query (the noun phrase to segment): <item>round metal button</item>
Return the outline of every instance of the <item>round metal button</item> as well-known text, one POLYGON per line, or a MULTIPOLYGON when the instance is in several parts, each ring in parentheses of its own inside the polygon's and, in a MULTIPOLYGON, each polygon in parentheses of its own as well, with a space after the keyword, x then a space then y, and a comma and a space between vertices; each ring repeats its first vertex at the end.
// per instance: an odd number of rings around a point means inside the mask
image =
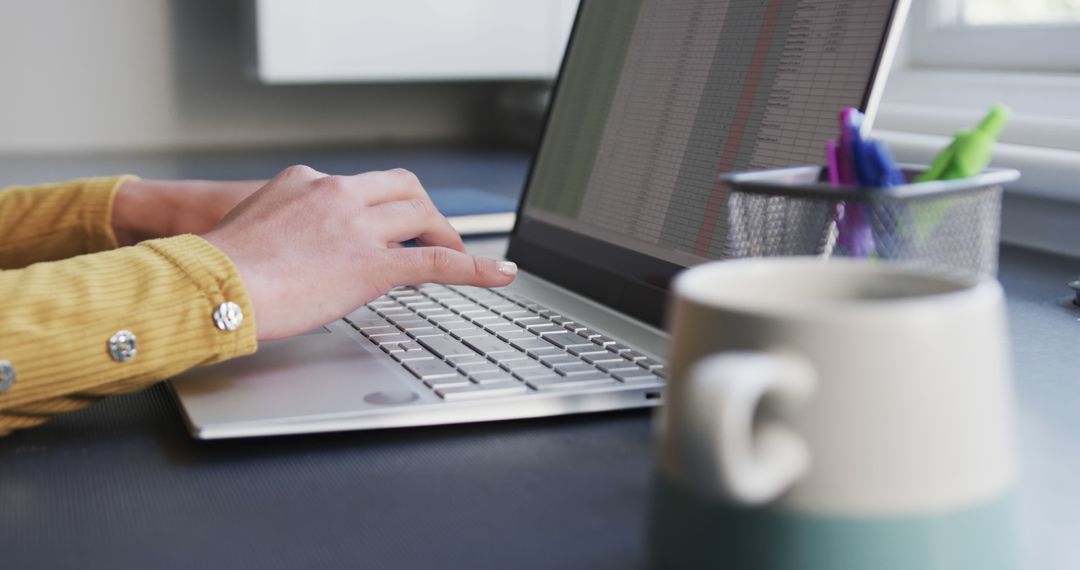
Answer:
POLYGON ((4 360, 0 360, 0 393, 5 392, 11 388, 14 383, 16 375, 15 370, 10 361, 4 360))
POLYGON ((135 334, 127 330, 120 330, 110 337, 108 344, 109 353, 112 359, 119 362, 125 362, 135 357, 137 351, 135 334))
POLYGON ((217 328, 223 331, 233 331, 239 328, 243 320, 244 316, 241 308, 238 304, 227 301, 219 305, 213 312, 213 320, 217 328))

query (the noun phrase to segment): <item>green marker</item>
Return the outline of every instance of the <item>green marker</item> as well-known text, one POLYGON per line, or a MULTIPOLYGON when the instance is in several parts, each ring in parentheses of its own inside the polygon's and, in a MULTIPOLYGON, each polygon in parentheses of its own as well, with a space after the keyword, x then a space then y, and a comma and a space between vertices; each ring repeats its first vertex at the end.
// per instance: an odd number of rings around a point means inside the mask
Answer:
MULTIPOLYGON (((953 141, 935 158, 929 168, 916 178, 915 182, 969 178, 979 174, 990 162, 993 144, 1000 133, 1011 113, 1007 107, 999 104, 992 107, 989 113, 974 129, 961 131, 956 134, 953 141)), ((917 243, 922 244, 926 242, 948 212, 950 207, 947 201, 933 201, 922 208, 921 212, 915 216, 914 232, 917 243)))
POLYGON ((953 141, 935 158, 929 168, 915 179, 920 182, 966 178, 979 174, 990 162, 993 144, 1010 116, 1011 111, 1003 105, 995 105, 975 129, 961 131, 956 134, 953 141))

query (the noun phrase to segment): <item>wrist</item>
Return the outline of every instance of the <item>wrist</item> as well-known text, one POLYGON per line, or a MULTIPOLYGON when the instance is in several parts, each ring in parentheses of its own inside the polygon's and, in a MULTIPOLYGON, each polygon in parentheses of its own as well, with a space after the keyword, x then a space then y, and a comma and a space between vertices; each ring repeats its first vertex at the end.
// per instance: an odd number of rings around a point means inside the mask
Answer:
POLYGON ((163 237, 170 235, 166 227, 169 221, 169 213, 175 208, 158 183, 139 179, 132 179, 121 184, 114 199, 112 213, 112 227, 119 246, 132 245, 141 241, 163 237))

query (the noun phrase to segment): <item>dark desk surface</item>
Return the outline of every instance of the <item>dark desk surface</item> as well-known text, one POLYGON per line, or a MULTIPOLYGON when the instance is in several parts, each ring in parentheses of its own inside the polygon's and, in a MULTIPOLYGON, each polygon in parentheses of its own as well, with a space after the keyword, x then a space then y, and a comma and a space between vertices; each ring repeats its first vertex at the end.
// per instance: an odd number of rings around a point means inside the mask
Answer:
MULTIPOLYGON (((199 442, 189 439, 168 392, 159 386, 140 394, 109 399, 94 407, 0 441, 0 564, 5 568, 357 568, 644 568, 643 537, 651 462, 651 425, 647 411, 484 424, 236 441, 199 442)), ((1080 340, 1080 309, 1067 303, 1066 279, 1080 273, 1080 262, 1006 247, 1002 256, 1001 278, 1007 290, 1016 368, 1022 469, 1020 512, 1024 568, 1045 570, 1080 566, 1080 340)))

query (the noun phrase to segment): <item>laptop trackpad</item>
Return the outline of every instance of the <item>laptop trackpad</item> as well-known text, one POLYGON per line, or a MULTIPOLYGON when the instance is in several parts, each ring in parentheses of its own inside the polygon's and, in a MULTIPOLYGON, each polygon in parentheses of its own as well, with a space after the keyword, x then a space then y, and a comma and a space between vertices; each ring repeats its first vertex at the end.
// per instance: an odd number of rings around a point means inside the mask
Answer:
POLYGON ((173 387, 192 422, 197 425, 272 420, 297 420, 306 416, 360 412, 364 410, 438 400, 434 395, 415 386, 408 375, 384 355, 368 352, 348 335, 340 332, 320 333, 261 343, 256 354, 188 372, 172 381, 173 387))

